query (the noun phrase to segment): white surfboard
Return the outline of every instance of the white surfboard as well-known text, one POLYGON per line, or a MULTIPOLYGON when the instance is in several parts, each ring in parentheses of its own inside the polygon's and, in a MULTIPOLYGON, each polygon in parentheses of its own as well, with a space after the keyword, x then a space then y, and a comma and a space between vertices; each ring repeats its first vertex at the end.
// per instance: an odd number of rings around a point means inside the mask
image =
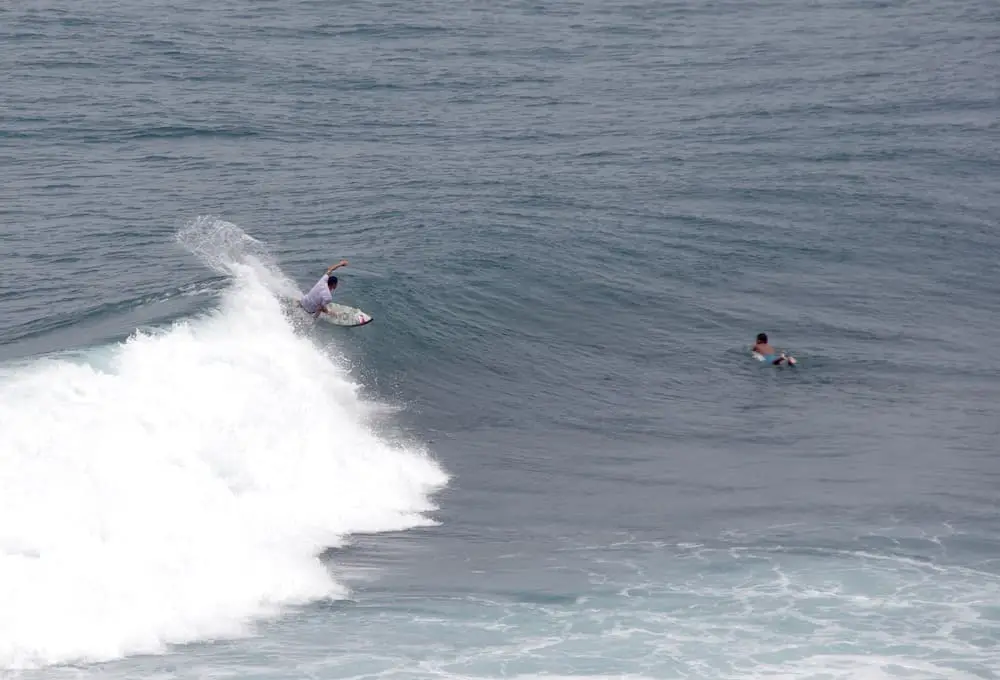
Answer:
MULTIPOLYGON (((775 365, 788 365, 793 367, 797 365, 797 360, 789 355, 781 354, 781 356, 786 360, 780 364, 772 364, 775 365)), ((762 362, 766 362, 766 357, 763 355, 755 351, 752 351, 751 355, 753 359, 762 362)))
POLYGON ((352 327, 365 325, 371 322, 373 318, 362 310, 337 303, 330 303, 326 306, 327 314, 319 314, 319 319, 323 320, 334 325, 352 327))

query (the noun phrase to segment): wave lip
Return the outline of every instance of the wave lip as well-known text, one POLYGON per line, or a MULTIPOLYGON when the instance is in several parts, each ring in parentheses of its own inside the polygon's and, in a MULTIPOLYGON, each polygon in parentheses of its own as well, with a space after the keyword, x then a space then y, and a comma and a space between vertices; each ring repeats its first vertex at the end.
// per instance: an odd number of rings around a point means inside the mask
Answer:
POLYGON ((390 443, 370 426, 375 410, 336 361, 293 330, 259 260, 221 258, 234 280, 217 311, 155 334, 138 333, 120 345, 95 352, 92 361, 41 360, 5 370, 0 377, 0 651, 0 669, 18 669, 70 662, 108 660, 130 654, 160 652, 170 644, 249 634, 253 621, 306 601, 347 596, 317 557, 325 548, 341 544, 350 533, 400 530, 430 523, 431 494, 446 483, 448 475, 418 446, 390 443))

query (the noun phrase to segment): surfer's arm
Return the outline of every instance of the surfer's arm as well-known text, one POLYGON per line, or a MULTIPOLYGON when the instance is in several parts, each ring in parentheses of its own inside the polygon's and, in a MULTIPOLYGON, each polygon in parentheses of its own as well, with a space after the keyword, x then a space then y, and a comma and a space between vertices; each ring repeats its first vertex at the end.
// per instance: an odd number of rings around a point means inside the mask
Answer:
POLYGON ((348 262, 347 260, 342 260, 338 263, 330 266, 326 271, 327 275, 338 269, 342 267, 347 266, 348 262))

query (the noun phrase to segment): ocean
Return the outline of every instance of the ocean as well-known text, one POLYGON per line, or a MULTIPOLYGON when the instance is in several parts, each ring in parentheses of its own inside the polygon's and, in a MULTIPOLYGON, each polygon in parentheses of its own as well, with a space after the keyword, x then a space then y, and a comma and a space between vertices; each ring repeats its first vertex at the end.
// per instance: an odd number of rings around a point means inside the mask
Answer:
POLYGON ((44 0, 0 5, 0 678, 19 680, 568 679, 1000 679, 1000 357, 1000 230, 1000 7, 994 1, 478 0, 67 2, 44 0), (304 320, 293 300, 343 257, 336 300, 372 314, 373 324, 349 329, 304 320), (748 350, 758 332, 800 361, 794 370, 755 363, 748 350))

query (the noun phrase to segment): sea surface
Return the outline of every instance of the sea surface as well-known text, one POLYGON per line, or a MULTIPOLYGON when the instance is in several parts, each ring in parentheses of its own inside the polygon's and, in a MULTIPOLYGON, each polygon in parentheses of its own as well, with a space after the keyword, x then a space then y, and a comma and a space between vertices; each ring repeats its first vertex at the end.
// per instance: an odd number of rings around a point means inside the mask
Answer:
POLYGON ((698 680, 1000 679, 1000 6, 993 0, 464 0, 171 0, 29 1, 0 3, 0 678, 18 680, 644 678, 698 680), (351 330, 305 319, 293 300, 341 257, 349 260, 334 299, 370 312, 375 323, 351 330), (759 365, 747 351, 759 331, 800 360, 796 370, 759 365))

